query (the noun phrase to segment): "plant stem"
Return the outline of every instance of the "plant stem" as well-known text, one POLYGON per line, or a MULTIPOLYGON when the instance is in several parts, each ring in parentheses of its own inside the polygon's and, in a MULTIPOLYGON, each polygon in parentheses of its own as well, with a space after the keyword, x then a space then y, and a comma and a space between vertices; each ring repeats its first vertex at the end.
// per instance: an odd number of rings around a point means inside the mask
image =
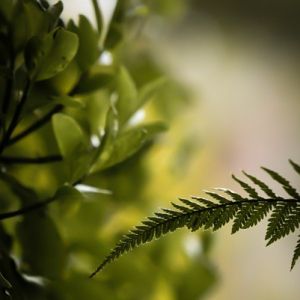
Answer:
MULTIPOLYGON (((2 213, 0 213, 0 221, 3 220, 19 216, 29 213, 38 209, 40 209, 55 201, 57 199, 54 194, 54 196, 53 196, 42 201, 40 201, 34 204, 24 207, 20 209, 8 212, 2 213)), ((72 184, 72 186, 74 186, 79 183, 83 181, 80 178, 77 182, 72 184)))
POLYGON ((13 144, 24 138, 28 135, 37 130, 47 123, 55 113, 59 112, 63 109, 63 105, 59 104, 60 105, 57 105, 50 111, 44 116, 28 127, 28 128, 16 135, 8 141, 7 141, 6 145, 8 146, 13 144))
POLYGON ((14 52, 11 40, 6 40, 9 50, 9 71, 5 93, 2 105, 2 112, 4 116, 7 113, 13 92, 14 82, 14 75, 15 63, 15 59, 14 52))
POLYGON ((60 155, 50 155, 52 156, 38 157, 34 158, 26 157, 18 157, 4 156, 0 156, 0 162, 7 164, 40 164, 56 162, 62 161, 62 156, 60 155))
POLYGON ((9 108, 11 100, 13 95, 14 81, 14 72, 15 64, 14 60, 13 51, 10 43, 9 41, 10 49, 10 63, 9 70, 7 75, 7 79, 2 106, 2 114, 0 122, 0 131, 1 129, 3 134, 1 144, 4 139, 6 134, 6 114, 9 108))
POLYGON ((13 83, 12 75, 11 73, 7 79, 7 83, 5 91, 5 93, 2 105, 2 111, 3 115, 7 112, 12 93, 13 83))
POLYGON ((0 214, 0 220, 3 220, 22 215, 33 211, 38 209, 42 208, 55 200, 55 197, 51 197, 43 201, 41 201, 32 205, 27 206, 17 210, 0 214))
POLYGON ((94 9, 96 19, 97 23, 97 29, 99 34, 101 34, 102 28, 102 18, 98 2, 97 0, 92 0, 92 2, 94 9))
POLYGON ((2 153, 4 149, 7 145, 8 140, 9 142, 10 137, 17 125, 23 108, 26 101, 28 97, 28 95, 32 86, 32 82, 29 80, 27 80, 23 93, 22 97, 21 97, 20 101, 16 107, 16 109, 10 124, 7 131, 6 132, 0 145, 0 154, 2 153))

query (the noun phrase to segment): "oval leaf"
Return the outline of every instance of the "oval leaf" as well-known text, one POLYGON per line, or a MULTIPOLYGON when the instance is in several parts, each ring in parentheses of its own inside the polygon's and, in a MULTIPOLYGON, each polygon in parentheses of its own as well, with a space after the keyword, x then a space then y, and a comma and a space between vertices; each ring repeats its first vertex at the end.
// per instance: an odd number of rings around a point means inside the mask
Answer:
POLYGON ((105 148, 91 171, 93 172, 105 169, 113 166, 124 161, 133 155, 143 147, 147 141, 151 140, 155 135, 165 130, 166 126, 162 123, 154 123, 135 127, 119 134, 116 138, 111 140, 105 148))
POLYGON ((117 75, 116 80, 116 86, 118 97, 115 105, 119 116, 119 120, 121 125, 127 122, 129 118, 133 115, 138 108, 139 107, 138 102, 138 93, 134 82, 127 70, 123 67, 121 67, 117 75))
POLYGON ((27 66, 30 76, 36 80, 44 80, 52 77, 64 70, 75 56, 78 48, 78 37, 73 33, 69 31, 62 29, 58 29, 53 31, 48 34, 43 38, 35 37, 30 40, 26 48, 25 55, 26 66, 27 66))
POLYGON ((54 131, 59 148, 61 153, 65 158, 69 158, 77 151, 81 149, 86 146, 85 137, 78 123, 71 117, 61 113, 53 115, 52 122, 54 131))
POLYGON ((76 59, 82 71, 86 71, 89 67, 93 65, 99 56, 100 52, 98 46, 99 37, 97 32, 94 29, 88 19, 84 16, 80 14, 79 21, 79 25, 77 29, 77 33, 79 38, 80 43, 77 55, 76 54, 76 59))

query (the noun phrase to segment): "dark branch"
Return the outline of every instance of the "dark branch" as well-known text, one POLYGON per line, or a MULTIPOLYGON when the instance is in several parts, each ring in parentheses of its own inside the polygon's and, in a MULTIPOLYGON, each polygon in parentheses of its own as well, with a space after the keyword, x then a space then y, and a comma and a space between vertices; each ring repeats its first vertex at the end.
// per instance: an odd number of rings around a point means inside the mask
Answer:
POLYGON ((33 211, 44 207, 55 200, 55 197, 51 197, 43 201, 38 202, 32 205, 13 211, 5 213, 0 214, 0 220, 2 220, 12 218, 18 216, 20 216, 33 211))
POLYGON ((63 105, 59 105, 61 104, 57 105, 50 111, 44 116, 38 120, 26 129, 18 134, 12 138, 7 142, 7 146, 11 145, 15 143, 24 138, 33 132, 37 130, 47 123, 55 113, 59 112, 63 109, 63 105))
POLYGON ((38 157, 34 158, 26 157, 20 157, 4 156, 0 156, 0 162, 7 164, 43 164, 48 163, 59 162, 63 159, 61 155, 50 155, 52 156, 38 157))
POLYGON ((27 100, 32 84, 30 80, 27 80, 23 93, 23 94, 16 108, 10 124, 4 136, 0 146, 0 154, 1 154, 6 146, 8 141, 9 141, 10 137, 17 125, 24 106, 27 100))
POLYGON ((15 60, 12 47, 12 44, 9 38, 8 40, 7 38, 6 43, 8 45, 9 51, 9 73, 7 77, 7 82, 6 86, 5 93, 2 105, 2 113, 5 114, 7 113, 11 100, 13 92, 14 82, 14 76, 15 60))
POLYGON ((5 93, 2 105, 2 112, 4 115, 7 111, 9 106, 9 104, 11 98, 13 86, 13 81, 12 76, 9 76, 7 79, 7 83, 5 91, 5 93))

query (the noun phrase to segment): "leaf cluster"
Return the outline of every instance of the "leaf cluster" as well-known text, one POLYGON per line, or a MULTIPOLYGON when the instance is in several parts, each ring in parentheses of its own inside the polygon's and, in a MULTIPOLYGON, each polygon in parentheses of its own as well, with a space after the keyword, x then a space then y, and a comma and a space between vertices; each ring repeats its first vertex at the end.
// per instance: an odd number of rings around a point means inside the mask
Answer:
MULTIPOLYGON (((31 299, 53 299, 47 293, 57 289, 57 286, 40 288, 37 284, 30 284, 24 273, 49 279, 62 280, 68 273, 68 260, 73 250, 65 236, 60 220, 77 213, 80 206, 84 206, 93 195, 101 196, 111 194, 111 191, 101 187, 101 182, 90 186, 89 180, 109 169, 116 168, 150 144, 157 135, 166 129, 166 125, 159 121, 146 122, 135 117, 154 96, 164 83, 164 79, 155 78, 138 87, 124 63, 122 56, 124 39, 132 3, 119 1, 111 20, 110 27, 106 28, 97 1, 92 1, 97 19, 97 30, 93 27, 87 17, 80 15, 78 20, 66 21, 62 19, 63 3, 59 1, 51 6, 47 1, 27 0, 5 1, 0 2, 0 84, 3 88, 0 92, 0 180, 1 196, 0 231, 0 299, 6 295, 31 299), (20 262, 17 267, 13 256, 17 256, 20 262), (56 201, 53 209, 46 206, 56 201)), ((100 209, 103 205, 98 203, 96 218, 100 218, 100 209)))

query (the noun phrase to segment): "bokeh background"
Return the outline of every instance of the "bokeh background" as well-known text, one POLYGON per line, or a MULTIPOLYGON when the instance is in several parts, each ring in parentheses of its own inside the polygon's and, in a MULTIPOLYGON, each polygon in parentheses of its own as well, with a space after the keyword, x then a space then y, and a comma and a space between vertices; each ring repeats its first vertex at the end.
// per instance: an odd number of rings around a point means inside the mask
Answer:
MULTIPOLYGON (((114 192, 114 196, 105 200, 105 225, 98 234, 110 248, 119 235, 138 222, 145 216, 181 196, 198 195, 204 189, 222 186, 239 190, 230 178, 231 173, 239 174, 244 169, 272 183, 258 167, 262 165, 270 167, 287 176, 296 186, 299 181, 288 166, 288 157, 300 162, 299 150, 300 106, 299 62, 300 36, 299 14, 300 4, 295 0, 258 0, 250 1, 228 0, 221 1, 211 0, 194 1, 163 0, 143 2, 152 9, 140 22, 139 30, 132 33, 133 46, 127 63, 133 77, 139 81, 160 73, 167 74, 172 80, 173 94, 168 93, 168 99, 156 104, 159 108, 155 110, 151 107, 145 110, 145 118, 161 117, 168 120, 171 128, 144 154, 142 160, 128 161, 119 172, 109 171, 102 181, 114 192), (134 51, 145 58, 135 61, 134 51), (142 75, 138 70, 149 70, 142 75)), ((219 300, 234 299, 251 299, 294 300, 299 299, 300 263, 291 273, 289 269, 292 253, 296 240, 292 237, 283 239, 266 249, 264 240, 265 223, 231 237, 229 226, 212 235, 200 233, 191 234, 183 230, 135 251, 109 267, 109 271, 99 275, 104 287, 118 289, 118 299, 136 299, 131 287, 138 288, 145 299, 205 299, 219 300)), ((64 0, 64 18, 76 18, 79 13, 87 15, 93 22, 94 15, 89 1, 64 0)), ((114 0, 100 0, 107 24, 115 4, 114 0)), ((84 257, 79 254, 75 259, 78 270, 90 268, 84 264, 84 257)))

